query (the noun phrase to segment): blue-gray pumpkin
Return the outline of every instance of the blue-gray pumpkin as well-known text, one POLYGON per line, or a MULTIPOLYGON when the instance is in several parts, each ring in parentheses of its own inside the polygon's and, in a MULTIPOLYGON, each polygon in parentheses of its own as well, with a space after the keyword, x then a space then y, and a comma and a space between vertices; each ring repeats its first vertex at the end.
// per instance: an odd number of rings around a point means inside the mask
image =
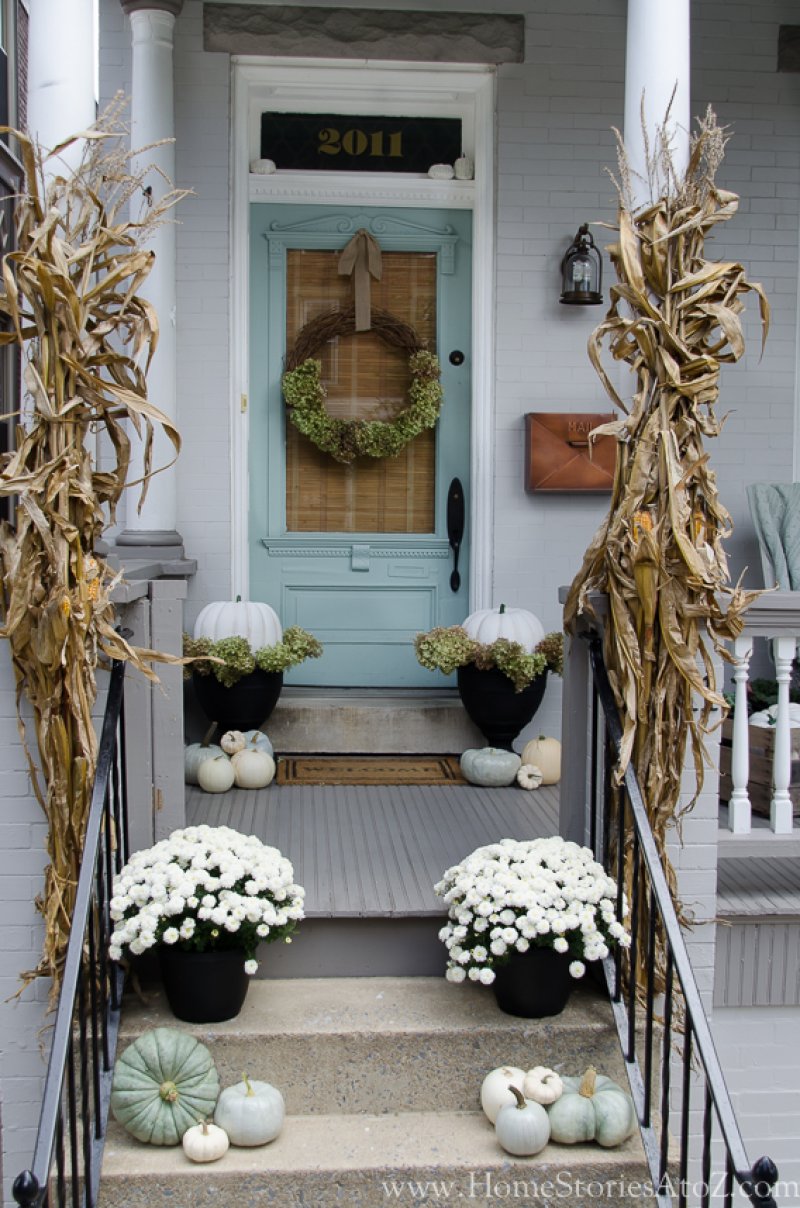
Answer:
POLYGON ((503 787, 512 784, 521 765, 520 757, 513 752, 491 747, 476 749, 470 749, 461 754, 460 765, 464 776, 471 784, 487 787, 503 787))

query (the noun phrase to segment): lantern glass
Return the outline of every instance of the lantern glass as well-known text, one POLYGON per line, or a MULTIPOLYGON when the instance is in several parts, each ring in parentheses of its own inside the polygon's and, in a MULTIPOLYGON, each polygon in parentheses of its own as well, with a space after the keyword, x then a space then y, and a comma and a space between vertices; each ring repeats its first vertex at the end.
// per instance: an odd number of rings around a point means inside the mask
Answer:
POLYGON ((594 305, 602 303, 602 261, 588 228, 588 224, 582 224, 573 242, 564 255, 561 266, 562 274, 562 292, 560 300, 564 304, 583 305, 594 305))

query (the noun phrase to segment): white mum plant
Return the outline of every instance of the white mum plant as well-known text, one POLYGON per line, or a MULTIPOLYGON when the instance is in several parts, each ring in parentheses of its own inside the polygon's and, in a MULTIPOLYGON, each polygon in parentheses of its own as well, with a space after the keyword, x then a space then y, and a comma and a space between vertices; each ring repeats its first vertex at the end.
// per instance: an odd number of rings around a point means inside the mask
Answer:
POLYGON ((136 956, 158 945, 171 945, 186 951, 242 949, 247 973, 257 972, 255 954, 259 943, 286 940, 304 914, 304 888, 294 883, 293 865, 276 848, 265 845, 255 836, 246 836, 230 828, 199 825, 174 831, 167 839, 133 855, 114 880, 110 911, 114 924, 109 951, 112 960, 136 956))
POLYGON ((584 975, 586 962, 604 958, 615 944, 628 948, 631 939, 622 923, 628 908, 623 895, 621 918, 617 914, 617 884, 594 859, 590 849, 557 837, 524 841, 506 839, 478 849, 447 871, 433 889, 448 906, 449 923, 438 934, 448 949, 447 979, 455 983, 469 979, 489 986, 495 979, 495 966, 505 963, 514 952, 523 953, 534 947, 550 947, 572 957, 568 970, 575 979, 584 975))

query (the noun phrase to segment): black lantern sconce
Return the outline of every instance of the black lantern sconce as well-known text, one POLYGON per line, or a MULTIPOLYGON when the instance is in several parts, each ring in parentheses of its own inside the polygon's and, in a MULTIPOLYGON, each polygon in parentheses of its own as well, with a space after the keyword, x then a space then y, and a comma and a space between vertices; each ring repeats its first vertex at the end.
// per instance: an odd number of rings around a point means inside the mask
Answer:
POLYGON ((575 305, 591 305, 602 304, 602 262, 600 254, 589 231, 589 225, 584 222, 579 229, 573 242, 567 250, 561 262, 562 284, 561 303, 575 305))

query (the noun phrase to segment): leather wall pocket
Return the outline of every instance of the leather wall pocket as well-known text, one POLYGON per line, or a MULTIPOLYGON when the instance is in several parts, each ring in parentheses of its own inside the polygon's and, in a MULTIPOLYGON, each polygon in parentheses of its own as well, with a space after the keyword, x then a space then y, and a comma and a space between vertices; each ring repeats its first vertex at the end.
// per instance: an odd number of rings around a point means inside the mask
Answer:
POLYGON ((588 434, 592 429, 619 419, 616 413, 597 414, 575 413, 529 413, 525 415, 526 437, 525 489, 529 492, 611 492, 613 484, 616 458, 616 439, 608 436, 600 437, 589 446, 588 434))

